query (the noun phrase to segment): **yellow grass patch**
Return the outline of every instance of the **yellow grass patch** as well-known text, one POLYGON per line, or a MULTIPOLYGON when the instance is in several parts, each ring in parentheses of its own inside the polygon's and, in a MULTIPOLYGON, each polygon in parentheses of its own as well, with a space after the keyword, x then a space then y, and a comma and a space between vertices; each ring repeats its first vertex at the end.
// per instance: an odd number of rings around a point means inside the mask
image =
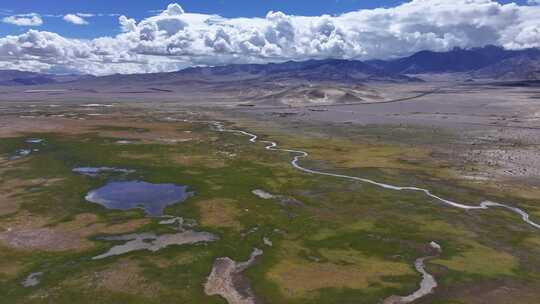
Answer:
POLYGON ((540 236, 536 235, 528 237, 524 240, 523 245, 524 245, 529 248, 529 249, 538 253, 540 253, 540 236))
POLYGON ((144 257, 144 263, 147 263, 158 268, 163 268, 163 269, 172 267, 178 265, 185 265, 190 264, 207 255, 207 252, 199 253, 196 254, 191 252, 180 252, 171 257, 171 256, 164 257, 160 257, 159 255, 147 257, 144 257))
POLYGON ((352 146, 341 148, 335 148, 331 150, 323 148, 315 149, 313 153, 314 158, 323 160, 332 154, 331 161, 343 167, 366 167, 389 168, 412 169, 416 169, 417 166, 405 164, 399 160, 420 161, 428 154, 424 151, 416 148, 410 149, 394 146, 370 145, 350 145, 352 146))
POLYGON ((137 122, 135 123, 108 123, 105 125, 98 126, 99 136, 121 138, 131 140, 136 140, 140 143, 151 143, 174 144, 193 141, 201 138, 200 134, 182 131, 177 130, 182 127, 185 128, 191 125, 183 125, 167 123, 151 123, 137 122), (123 130, 121 128, 134 128, 123 130), (108 131, 107 127, 112 127, 108 131), (115 127, 121 129, 114 130, 115 127), (141 128, 141 131, 136 130, 141 128))
POLYGON ((421 148, 398 145, 388 145, 371 143, 367 141, 360 142, 342 139, 328 138, 323 140, 312 138, 301 138, 295 137, 294 142, 290 142, 290 138, 276 134, 273 138, 275 137, 279 143, 289 147, 299 148, 309 152, 311 158, 330 162, 339 167, 346 167, 350 168, 361 167, 391 168, 400 169, 414 169, 418 170, 420 166, 413 164, 409 164, 406 162, 421 162, 425 164, 430 157, 431 150, 421 148))
POLYGON ((242 226, 238 219, 241 212, 234 200, 228 199, 212 199, 214 200, 209 200, 197 202, 197 206, 200 212, 200 221, 203 226, 223 228, 231 228, 237 231, 241 230, 242 226))
POLYGON ((265 180, 265 188, 272 192, 281 192, 285 188, 290 185, 298 185, 303 184, 301 183, 305 181, 305 177, 291 176, 291 172, 292 173, 296 174, 290 166, 288 162, 283 162, 284 168, 279 170, 286 171, 283 173, 277 172, 275 178, 265 180))
POLYGON ((369 230, 373 228, 374 222, 366 219, 348 224, 334 229, 326 228, 322 228, 318 230, 308 238, 312 240, 318 241, 322 240, 342 234, 362 230, 369 230))
POLYGON ((120 152, 119 156, 123 158, 137 160, 152 160, 153 157, 154 159, 154 155, 150 154, 133 153, 131 152, 124 151, 120 152))
POLYGON ((143 269, 136 261, 128 259, 122 259, 102 270, 97 272, 87 273, 77 277, 69 279, 61 283, 63 288, 78 288, 82 287, 86 289, 90 289, 97 292, 104 291, 134 295, 150 298, 159 294, 160 290, 159 284, 150 281, 143 276, 143 269))
POLYGON ((175 154, 170 157, 170 159, 173 163, 184 166, 201 166, 209 168, 221 168, 226 166, 225 160, 217 157, 209 157, 205 155, 181 155, 175 154))
POLYGON ((413 225, 417 225, 422 228, 422 232, 426 235, 431 235, 435 239, 442 235, 446 237, 451 237, 457 241, 465 239, 472 239, 478 236, 474 231, 468 229, 462 225, 457 223, 453 223, 447 222, 443 220, 434 219, 429 215, 408 215, 406 220, 409 224, 413 225))
POLYGON ((120 261, 108 269, 97 273, 96 278, 97 288, 103 289, 111 291, 137 295, 147 297, 151 297, 158 294, 160 289, 159 285, 146 279, 142 274, 142 269, 136 262, 128 260, 120 261))
POLYGON ((36 179, 31 179, 27 180, 19 179, 6 179, 0 182, 0 216, 9 214, 14 213, 18 210, 20 205, 22 202, 21 196, 25 194, 28 187, 48 187, 62 180, 59 178, 53 178, 49 179, 40 178, 36 179))
POLYGON ((508 253, 498 250, 476 243, 470 242, 462 248, 463 254, 455 256, 448 260, 438 259, 433 261, 433 263, 442 265, 452 270, 489 276, 512 275, 514 269, 518 266, 518 262, 516 258, 508 253))
MULTIPOLYGON (((165 159, 166 161, 182 166, 189 167, 198 166, 196 167, 215 168, 221 168, 226 166, 226 162, 223 158, 217 157, 210 157, 206 155, 184 155, 176 153, 170 153, 165 159)), ((140 154, 132 153, 124 151, 120 153, 120 157, 128 159, 139 160, 147 160, 150 162, 156 162, 155 155, 149 154, 140 154)))
MULTIPOLYGON (((519 179, 512 180, 511 178, 501 178, 495 176, 486 180, 483 180, 472 182, 469 179, 459 178, 453 180, 464 187, 469 187, 477 189, 481 191, 497 194, 504 196, 510 195, 519 198, 530 200, 536 200, 540 195, 540 187, 532 185, 528 183, 523 183, 523 181, 519 179)), ((534 214, 540 219, 540 212, 539 208, 534 210, 528 210, 530 215, 534 214)), ((481 168, 477 171, 482 172, 489 171, 489 168, 481 168)), ((533 206, 528 206, 529 209, 533 206)))
POLYGON ((8 248, 0 247, 0 281, 4 279, 10 279, 16 277, 21 271, 25 270, 24 264, 16 259, 16 253, 12 252, 8 248))
POLYGON ((12 194, 6 193, 0 193, 0 216, 9 214, 13 213, 17 211, 21 202, 12 194))
MULTIPOLYGON (((368 257, 354 250, 324 249, 319 252, 329 261, 321 262, 314 262, 299 258, 297 255, 292 256, 288 255, 283 256, 278 264, 271 268, 266 275, 268 279, 276 283, 284 296, 291 298, 298 298, 314 296, 313 293, 322 288, 343 288, 360 289, 367 288, 372 284, 377 283, 383 286, 396 286, 392 283, 385 282, 381 279, 386 276, 414 275, 415 273, 411 266, 405 263, 389 261, 374 257, 368 257)), ((299 245, 292 244, 293 248, 299 245)), ((296 249, 291 248, 293 252, 296 249)))

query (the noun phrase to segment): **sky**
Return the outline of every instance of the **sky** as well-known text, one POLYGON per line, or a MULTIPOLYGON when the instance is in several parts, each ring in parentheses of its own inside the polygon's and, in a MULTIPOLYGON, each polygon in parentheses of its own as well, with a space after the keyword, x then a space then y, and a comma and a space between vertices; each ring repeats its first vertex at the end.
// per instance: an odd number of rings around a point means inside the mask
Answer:
POLYGON ((0 69, 13 69, 57 73, 85 73, 99 75, 118 73, 137 73, 171 71, 191 66, 239 63, 259 63, 330 58, 357 59, 386 59, 409 55, 420 50, 444 51, 457 47, 468 48, 492 44, 511 49, 520 49, 540 46, 540 0, 497 1, 491 0, 383 0, 267 0, 263 1, 203 0, 181 0, 177 3, 169 1, 98 0, 86 1, 60 0, 53 1, 27 0, 23 1, 1 1, 0 6, 0 69))

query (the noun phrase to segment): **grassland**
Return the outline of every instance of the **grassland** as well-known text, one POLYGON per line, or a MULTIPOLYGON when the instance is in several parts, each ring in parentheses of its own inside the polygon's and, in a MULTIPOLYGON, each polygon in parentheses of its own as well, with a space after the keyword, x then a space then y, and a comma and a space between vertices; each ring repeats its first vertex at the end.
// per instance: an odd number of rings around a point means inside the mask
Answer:
MULTIPOLYGON (((124 121, 106 120, 87 121, 84 129, 68 132, 18 134, 0 139, 0 154, 6 158, 14 151, 28 145, 24 141, 32 136, 46 140, 36 153, 16 161, 2 160, 0 191, 0 236, 13 231, 46 231, 53 243, 23 247, 0 241, 0 303, 225 303, 222 298, 205 296, 202 287, 216 258, 226 256, 237 261, 246 261, 254 247, 264 249, 264 255, 245 272, 256 295, 264 303, 376 303, 393 294, 405 295, 416 289, 421 277, 413 268, 414 259, 429 254, 429 241, 436 241, 444 247, 442 255, 428 264, 428 270, 436 275, 440 285, 437 293, 425 299, 426 303, 470 303, 467 293, 473 286, 487 292, 505 285, 520 289, 525 293, 540 287, 537 231, 525 224, 515 215, 501 210, 467 212, 443 206, 419 193, 394 192, 361 183, 301 173, 288 165, 290 154, 265 151, 260 144, 249 144, 243 136, 227 133, 217 133, 203 123, 169 122, 139 117, 124 121), (97 236, 131 232, 171 232, 156 219, 145 218, 142 211, 113 211, 84 201, 85 193, 111 179, 134 179, 157 183, 175 183, 189 186, 196 194, 183 203, 168 207, 165 214, 197 220, 196 229, 215 233, 221 239, 202 245, 173 246, 156 252, 138 252, 97 261, 90 259, 113 245, 97 236), (92 178, 71 172, 74 166, 104 166, 134 169, 135 173, 126 176, 104 175, 92 178), (303 205, 285 206, 276 200, 264 200, 252 194, 254 188, 299 200, 303 205), (20 283, 30 272, 43 271, 42 281, 36 287, 24 288, 20 283), (272 241, 272 247, 263 243, 264 236, 272 241), (117 144, 124 139, 132 140, 130 144, 117 144)), ((538 212, 536 199, 519 199, 503 191, 487 193, 477 186, 457 181, 449 164, 434 159, 430 151, 416 145, 403 145, 381 137, 376 129, 355 138, 333 134, 333 139, 321 141, 321 135, 311 130, 293 138, 282 129, 265 127, 263 134, 288 146, 309 151, 314 157, 303 162, 308 166, 361 176, 402 185, 412 184, 429 188, 448 198, 475 203, 484 198, 518 202, 522 207, 538 212)), ((499 303, 510 303, 509 294, 498 297, 499 303)), ((241 126, 258 129, 244 122, 241 126)), ((521 303, 534 303, 525 298, 521 303)))

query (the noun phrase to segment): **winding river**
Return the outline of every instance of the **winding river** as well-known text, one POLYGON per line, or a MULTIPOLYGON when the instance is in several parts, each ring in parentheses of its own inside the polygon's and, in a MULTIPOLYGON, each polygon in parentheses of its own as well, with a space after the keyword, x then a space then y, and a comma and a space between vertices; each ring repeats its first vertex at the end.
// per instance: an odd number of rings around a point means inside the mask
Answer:
MULTIPOLYGON (((280 148, 275 141, 259 140, 257 135, 246 131, 234 129, 225 129, 223 122, 213 121, 195 121, 183 120, 189 122, 209 123, 217 132, 227 132, 239 134, 249 137, 249 142, 254 143, 260 142, 266 144, 265 150, 278 151, 294 154, 293 158, 290 162, 293 167, 305 173, 320 175, 363 182, 386 189, 397 191, 409 191, 422 192, 428 197, 436 200, 443 204, 456 208, 467 210, 483 210, 491 208, 502 208, 510 211, 520 216, 525 223, 535 228, 540 229, 540 224, 530 220, 529 214, 521 209, 510 205, 486 200, 477 205, 469 205, 449 200, 433 194, 430 190, 418 187, 410 186, 398 186, 375 181, 370 179, 315 170, 304 167, 299 164, 300 160, 309 156, 308 151, 280 148)), ((384 304, 403 304, 410 303, 433 292, 437 285, 435 278, 425 270, 424 261, 437 257, 441 252, 441 248, 436 242, 431 242, 430 246, 438 252, 435 256, 431 256, 419 258, 415 261, 415 268, 422 276, 419 289, 407 296, 392 296, 384 300, 384 304)))
POLYGON ((483 201, 478 205, 468 205, 452 201, 433 194, 430 190, 412 186, 397 186, 359 177, 333 173, 315 170, 303 167, 299 163, 300 159, 309 157, 309 153, 302 150, 298 150, 278 148, 277 142, 265 140, 259 140, 257 135, 242 130, 230 129, 226 129, 222 122, 212 121, 210 122, 218 132, 227 132, 241 134, 249 137, 249 142, 254 143, 260 142, 266 144, 265 149, 268 150, 286 152, 295 154, 290 163, 295 168, 303 172, 308 173, 358 181, 380 187, 386 189, 398 191, 411 191, 422 192, 427 196, 449 206, 466 210, 481 210, 488 209, 492 207, 506 209, 519 215, 524 222, 540 230, 540 224, 530 220, 529 214, 522 209, 506 204, 490 201, 483 201))

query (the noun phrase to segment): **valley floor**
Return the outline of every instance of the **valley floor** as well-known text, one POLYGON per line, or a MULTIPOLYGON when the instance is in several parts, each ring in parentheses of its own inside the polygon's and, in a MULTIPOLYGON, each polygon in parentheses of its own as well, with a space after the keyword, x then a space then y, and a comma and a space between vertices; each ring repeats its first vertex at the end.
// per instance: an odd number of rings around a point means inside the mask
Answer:
POLYGON ((308 173, 297 170, 289 163, 296 153, 266 150, 264 140, 274 141, 282 148, 306 151, 309 157, 298 160, 302 167, 338 175, 358 177, 392 185, 421 187, 430 190, 434 195, 472 206, 484 200, 503 202, 526 211, 532 221, 540 222, 540 161, 536 152, 539 138, 538 90, 458 85, 419 98, 391 103, 292 108, 193 107, 171 102, 136 103, 104 102, 91 103, 3 102, 0 121, 0 303, 182 303, 382 303, 397 303, 418 289, 423 278, 420 269, 433 276, 437 285, 433 293, 421 297, 413 303, 537 303, 540 287, 540 230, 524 222, 519 215, 502 208, 465 210, 449 206, 418 191, 394 191, 357 180, 308 173), (194 194, 181 203, 167 206, 162 217, 149 217, 140 208, 126 211, 111 209, 85 201, 87 193, 112 181, 143 181, 151 183, 186 185, 194 194), (221 131, 212 121, 222 121, 224 130, 241 130, 258 135, 259 142, 250 142, 248 134, 221 131), (94 175, 84 175, 72 170, 79 167, 110 168, 94 175))

